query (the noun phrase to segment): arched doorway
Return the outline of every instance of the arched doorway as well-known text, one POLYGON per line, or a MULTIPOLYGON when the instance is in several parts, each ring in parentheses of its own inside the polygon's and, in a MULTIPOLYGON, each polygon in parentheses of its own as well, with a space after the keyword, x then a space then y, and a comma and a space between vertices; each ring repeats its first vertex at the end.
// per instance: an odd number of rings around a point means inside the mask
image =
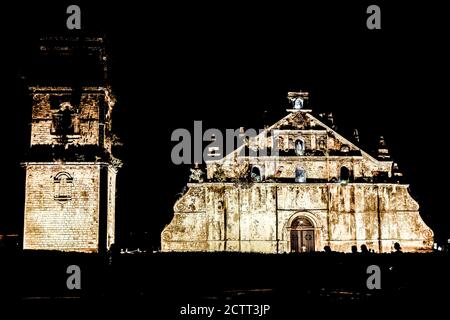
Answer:
POLYGON ((291 225, 290 232, 291 252, 311 252, 315 251, 315 237, 314 226, 312 222, 307 218, 303 216, 299 216, 293 220, 291 225))

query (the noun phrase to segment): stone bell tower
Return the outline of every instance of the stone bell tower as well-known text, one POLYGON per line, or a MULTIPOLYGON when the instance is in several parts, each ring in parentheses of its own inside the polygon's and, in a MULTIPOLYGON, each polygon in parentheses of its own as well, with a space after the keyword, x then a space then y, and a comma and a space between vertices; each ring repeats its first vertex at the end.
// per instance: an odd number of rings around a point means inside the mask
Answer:
POLYGON ((58 37, 41 39, 39 65, 30 78, 33 83, 29 88, 32 98, 31 129, 30 147, 23 165, 26 171, 23 246, 24 250, 52 250, 82 252, 101 252, 106 250, 114 243, 115 233, 115 210, 116 174, 122 162, 112 155, 112 145, 115 138, 112 132, 111 114, 115 103, 115 99, 107 82, 107 62, 103 39, 80 37, 65 38, 58 37))

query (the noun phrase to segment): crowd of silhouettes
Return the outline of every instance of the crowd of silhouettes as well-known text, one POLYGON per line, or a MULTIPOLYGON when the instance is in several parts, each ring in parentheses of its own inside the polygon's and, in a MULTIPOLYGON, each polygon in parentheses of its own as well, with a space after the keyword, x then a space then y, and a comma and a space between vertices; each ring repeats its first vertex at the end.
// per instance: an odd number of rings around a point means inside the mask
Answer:
MULTIPOLYGON (((366 254, 375 253, 374 249, 368 249, 368 247, 364 244, 363 243, 360 247, 360 253, 362 254, 366 254)), ((392 253, 400 254, 398 253, 402 253, 402 249, 399 243, 397 241, 395 244, 394 242, 394 247, 395 251, 392 253)), ((358 249, 356 245, 352 245, 354 246, 351 246, 351 253, 354 254, 359 254, 358 249)), ((329 247, 328 245, 324 247, 324 252, 327 253, 333 253, 333 252, 330 246, 329 247)))

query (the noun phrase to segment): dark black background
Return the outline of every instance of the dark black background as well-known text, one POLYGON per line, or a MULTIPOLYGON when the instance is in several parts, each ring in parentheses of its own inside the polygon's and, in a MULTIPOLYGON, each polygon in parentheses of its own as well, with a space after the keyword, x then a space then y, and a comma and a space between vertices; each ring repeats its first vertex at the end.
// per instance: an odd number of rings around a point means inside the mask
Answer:
POLYGON ((118 177, 117 235, 122 243, 129 243, 131 231, 148 244, 159 245, 159 233, 170 220, 176 195, 187 182, 190 167, 172 165, 169 154, 174 144, 169 138, 176 127, 192 130, 194 120, 203 120, 204 128, 237 128, 241 126, 259 128, 285 115, 285 97, 287 91, 306 90, 311 93, 311 105, 314 112, 333 111, 340 132, 348 135, 356 127, 369 152, 380 134, 384 135, 393 156, 411 184, 412 193, 421 206, 422 217, 432 227, 439 242, 449 238, 450 220, 448 210, 447 127, 448 87, 449 56, 446 12, 440 2, 376 1, 382 12, 382 30, 366 29, 366 7, 374 2, 358 1, 305 1, 267 2, 218 1, 201 3, 191 1, 182 3, 126 2, 40 2, 35 4, 20 3, 2 6, 0 19, 2 63, 1 76, 1 123, 0 128, 2 181, 0 221, 0 231, 20 232, 23 210, 24 182, 23 169, 19 166, 28 145, 31 102, 27 93, 27 71, 33 63, 33 57, 40 35, 71 34, 66 28, 66 6, 75 3, 81 5, 83 33, 106 36, 109 51, 111 85, 118 99, 113 118, 114 128, 125 144, 119 155, 125 163, 118 177), (265 110, 269 117, 262 119, 265 110))

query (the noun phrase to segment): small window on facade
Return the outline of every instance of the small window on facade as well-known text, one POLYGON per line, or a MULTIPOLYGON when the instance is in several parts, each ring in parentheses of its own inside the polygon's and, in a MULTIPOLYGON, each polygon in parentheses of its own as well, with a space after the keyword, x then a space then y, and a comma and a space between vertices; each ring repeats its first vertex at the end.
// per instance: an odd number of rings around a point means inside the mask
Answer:
POLYGON ((54 196, 55 200, 62 201, 64 201, 71 200, 72 196, 72 186, 73 178, 66 172, 59 172, 54 178, 54 196))
POLYGON ((295 182, 302 183, 306 182, 306 173, 304 169, 300 167, 297 167, 295 171, 295 182))
POLYGON ((255 167, 252 168, 251 173, 251 177, 252 181, 259 182, 262 180, 261 176, 261 172, 259 168, 255 166, 255 167))
POLYGON ((302 156, 304 153, 304 145, 303 141, 299 140, 296 140, 295 143, 295 154, 298 156, 302 156))
POLYGON ((325 138, 320 138, 319 141, 319 148, 323 150, 324 149, 326 148, 326 142, 325 138))
POLYGON ((349 181, 350 175, 350 171, 347 167, 343 166, 340 170, 340 182, 344 182, 345 183, 349 181))
POLYGON ((304 104, 303 98, 299 97, 294 100, 294 109, 302 109, 304 104))
POLYGON ((343 144, 340 149, 340 151, 344 153, 348 153, 350 150, 349 146, 344 144, 343 144))

